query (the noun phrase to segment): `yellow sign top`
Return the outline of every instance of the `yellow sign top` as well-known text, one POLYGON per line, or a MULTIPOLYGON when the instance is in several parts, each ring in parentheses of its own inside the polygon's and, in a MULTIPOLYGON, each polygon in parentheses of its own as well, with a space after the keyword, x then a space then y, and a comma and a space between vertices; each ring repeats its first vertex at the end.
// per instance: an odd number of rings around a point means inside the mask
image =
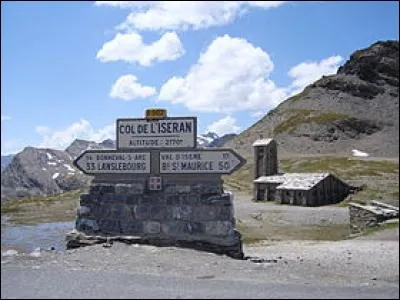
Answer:
POLYGON ((167 116, 167 110, 165 109, 147 109, 146 112, 146 119, 159 119, 166 118, 167 116))

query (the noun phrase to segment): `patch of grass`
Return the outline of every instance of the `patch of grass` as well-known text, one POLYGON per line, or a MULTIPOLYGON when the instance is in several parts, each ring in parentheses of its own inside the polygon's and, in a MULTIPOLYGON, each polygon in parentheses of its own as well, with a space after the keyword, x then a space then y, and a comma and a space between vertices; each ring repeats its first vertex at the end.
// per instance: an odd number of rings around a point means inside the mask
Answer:
POLYGON ((277 126, 275 127, 274 132, 275 135, 286 132, 289 133, 293 133, 298 125, 306 123, 314 123, 321 124, 328 123, 333 121, 338 120, 350 119, 350 117, 344 114, 335 113, 331 112, 327 113, 322 113, 322 114, 317 111, 309 109, 293 109, 294 114, 286 120, 282 122, 277 126))
POLYGON ((280 161, 281 169, 285 172, 329 172, 343 179, 352 179, 363 176, 379 176, 386 173, 399 173, 399 163, 391 161, 382 161, 362 160, 344 157, 326 156, 321 157, 314 157, 295 159, 285 159, 280 161))
POLYGON ((234 173, 235 174, 229 175, 223 175, 222 178, 224 182, 225 187, 229 189, 231 188, 232 189, 247 192, 251 192, 252 190, 253 184, 252 179, 253 181, 253 164, 248 163, 245 165, 234 173))
POLYGON ((383 223, 378 226, 374 227, 370 227, 366 229, 362 232, 362 235, 370 235, 376 232, 377 232, 389 229, 394 229, 399 227, 399 223, 397 222, 393 222, 395 223, 383 223))
POLYGON ((244 244, 254 244, 264 240, 308 240, 331 241, 343 240, 349 238, 350 234, 350 229, 349 224, 332 224, 308 226, 297 226, 293 225, 281 226, 272 226, 268 224, 263 224, 262 226, 256 227, 249 226, 242 222, 237 222, 236 228, 242 235, 242 240, 244 244))
POLYGON ((8 200, 1 203, 1 214, 19 213, 22 212, 28 208, 35 206, 39 206, 48 205, 52 204, 56 202, 63 202, 76 199, 79 199, 79 195, 87 191, 79 188, 79 190, 75 190, 56 195, 48 196, 26 197, 27 198, 12 199, 8 200))
POLYGON ((306 87, 303 91, 287 99, 287 100, 284 102, 289 101, 293 103, 297 102, 298 101, 302 98, 306 97, 309 93, 309 91, 306 87))

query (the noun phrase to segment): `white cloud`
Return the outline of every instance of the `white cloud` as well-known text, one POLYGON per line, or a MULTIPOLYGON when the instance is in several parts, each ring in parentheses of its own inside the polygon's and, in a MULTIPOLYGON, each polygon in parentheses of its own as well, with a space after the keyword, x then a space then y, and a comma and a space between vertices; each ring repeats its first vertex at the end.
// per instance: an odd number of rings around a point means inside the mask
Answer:
POLYGON ((263 111, 257 111, 251 114, 252 117, 258 118, 265 115, 267 113, 263 111))
POLYGON ((89 140, 97 142, 101 142, 107 139, 114 139, 115 141, 116 135, 116 125, 114 124, 110 124, 106 126, 105 127, 91 133, 89 140))
POLYGON ((283 4, 285 1, 125 1, 97 1, 96 6, 106 5, 123 8, 129 8, 131 12, 123 23, 117 27, 118 29, 153 30, 183 30, 194 29, 194 30, 232 23, 237 18, 246 12, 249 8, 253 7, 261 9, 267 9, 277 7, 283 4))
POLYGON ((145 3, 149 1, 96 1, 95 4, 97 6, 109 6, 123 8, 130 8, 139 7, 140 3, 141 5, 145 5, 147 4, 145 3))
POLYGON ((24 144, 22 140, 18 139, 6 140, 4 142, 2 138, 1 143, 1 155, 6 155, 15 154, 23 150, 24 146, 24 144))
POLYGON ((219 112, 229 113, 235 111, 251 109, 263 109, 273 107, 285 98, 286 94, 284 89, 277 88, 274 83, 267 78, 273 69, 273 64, 268 54, 258 47, 254 46, 244 39, 231 37, 227 35, 216 38, 200 56, 196 64, 191 67, 186 77, 172 77, 160 89, 158 101, 168 101, 172 103, 182 103, 192 111, 219 112))
POLYGON ((292 95, 300 92, 308 85, 314 82, 319 79, 324 75, 330 75, 336 73, 343 59, 341 56, 337 55, 338 56, 333 56, 323 59, 319 62, 304 62, 297 65, 293 67, 289 70, 288 75, 294 79, 290 87, 292 95))
POLYGON ((2 121, 7 121, 13 119, 9 116, 5 115, 1 115, 1 121, 4 122, 2 121))
POLYGON ((135 32, 131 32, 129 33, 117 33, 113 39, 105 43, 97 53, 97 57, 101 62, 124 61, 132 63, 135 62, 143 66, 150 66, 156 61, 166 61, 175 60, 185 53, 183 46, 178 36, 175 32, 166 32, 159 40, 149 44, 145 44, 141 35, 135 32))
POLYGON ((38 134, 43 135, 48 133, 52 130, 50 128, 45 126, 39 126, 41 125, 37 126, 36 125, 35 130, 38 134))
POLYGON ((223 136, 224 134, 233 133, 237 133, 240 131, 240 127, 236 125, 236 119, 230 116, 227 116, 215 122, 208 126, 206 132, 213 132, 220 136, 223 136))
POLYGON ((108 138, 115 139, 115 124, 111 124, 104 127, 96 131, 87 120, 82 119, 74 123, 65 129, 57 131, 47 130, 46 132, 40 131, 42 130, 36 131, 42 136, 42 140, 37 147, 42 148, 50 148, 63 150, 71 144, 76 138, 83 139, 93 141, 100 142, 108 138))
POLYGON ((140 98, 145 98, 156 94, 156 90, 154 87, 141 85, 137 80, 136 76, 129 74, 119 77, 112 87, 109 95, 113 98, 117 98, 122 99, 128 101, 140 98))

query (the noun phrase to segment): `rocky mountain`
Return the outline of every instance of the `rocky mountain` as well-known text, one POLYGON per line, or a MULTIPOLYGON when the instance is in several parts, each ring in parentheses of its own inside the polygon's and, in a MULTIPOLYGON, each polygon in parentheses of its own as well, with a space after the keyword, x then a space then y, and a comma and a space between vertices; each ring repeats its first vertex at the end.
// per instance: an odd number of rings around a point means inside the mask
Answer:
POLYGON ((7 199, 21 197, 45 195, 51 195, 88 186, 91 177, 85 175, 73 166, 73 160, 83 151, 90 149, 111 149, 115 147, 115 143, 111 140, 106 140, 101 143, 97 143, 83 140, 76 139, 65 151, 50 149, 42 149, 31 147, 26 147, 19 153, 14 156, 12 160, 2 174, 1 179, 1 199, 7 199))
POLYGON ((325 154, 351 155, 353 149, 357 149, 366 153, 371 156, 384 157, 399 157, 399 41, 379 41, 365 49, 358 50, 353 53, 345 64, 338 69, 337 74, 323 77, 307 87, 300 93, 286 100, 249 128, 224 145, 236 149, 239 153, 248 158, 252 157, 253 152, 252 143, 258 138, 274 138, 278 142, 279 156, 325 154))
POLYGON ((1 156, 1 171, 2 173, 11 161, 13 157, 12 153, 11 155, 7 155, 1 156))
POLYGON ((236 134, 226 134, 220 137, 215 133, 213 132, 208 132, 208 133, 200 135, 197 136, 197 147, 203 148, 206 147, 219 147, 236 136, 236 134))
MULTIPOLYGON (((84 151, 90 149, 116 149, 116 141, 109 139, 99 143, 91 141, 76 139, 64 151, 51 149, 42 149, 31 147, 26 147, 19 153, 13 156, 11 161, 2 173, 1 180, 1 199, 4 200, 22 197, 57 194, 66 191, 87 187, 93 178, 84 174, 73 166, 73 161, 84 151)), ((209 133, 205 135, 199 136, 198 141, 200 143, 199 147, 217 147, 225 141, 236 136, 233 134, 220 137, 214 133, 209 133)))

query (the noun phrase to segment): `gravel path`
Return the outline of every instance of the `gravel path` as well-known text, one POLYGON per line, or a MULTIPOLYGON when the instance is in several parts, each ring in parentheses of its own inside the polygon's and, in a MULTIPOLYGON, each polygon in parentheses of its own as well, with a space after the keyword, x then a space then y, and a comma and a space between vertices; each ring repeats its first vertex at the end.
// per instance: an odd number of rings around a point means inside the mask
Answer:
MULTIPOLYGON (((144 245, 127 245, 117 242, 108 248, 98 245, 58 253, 54 252, 46 252, 36 256, 20 255, 2 258, 1 282, 2 298, 15 297, 27 295, 26 291, 22 292, 21 287, 29 287, 31 297, 53 295, 61 290, 74 293, 78 291, 89 296, 98 295, 99 289, 105 291, 104 297, 109 298, 119 291, 112 290, 117 286, 121 287, 122 281, 113 286, 115 278, 132 278, 134 285, 146 278, 158 278, 159 285, 165 285, 168 280, 175 280, 173 293, 179 294, 185 281, 190 286, 203 279, 211 283, 197 287, 210 296, 216 296, 225 289, 225 295, 232 295, 234 290, 239 297, 274 298, 271 294, 266 294, 265 285, 269 285, 280 298, 285 298, 283 291, 296 293, 291 297, 310 298, 324 297, 324 287, 332 298, 345 298, 349 296, 355 298, 397 298, 399 291, 399 241, 355 240, 335 242, 292 241, 270 243, 253 247, 244 247, 245 254, 252 258, 247 260, 235 260, 228 257, 200 251, 170 247, 161 248, 144 245), (85 290, 80 279, 98 289, 92 292, 85 290), (320 288, 322 294, 313 294, 311 290, 298 290, 306 285, 315 290, 320 288), (111 281, 103 286, 98 278, 99 274, 111 281), (59 289, 54 290, 54 275, 58 280, 59 289), (344 294, 335 294, 334 289, 340 289, 344 294), (248 287, 254 287, 253 291, 248 291, 248 287), (237 290, 241 286, 247 290, 237 290), (76 278, 71 282, 68 278, 76 278), (216 285, 214 291, 211 285, 216 285), (50 294, 45 294, 47 288, 50 294)), ((160 297, 160 291, 156 287, 154 291, 136 295, 146 295, 160 297)), ((182 297, 200 296, 207 299, 207 295, 201 294, 200 290, 182 297)), ((165 295, 170 295, 171 290, 166 286, 165 295)), ((124 298, 133 297, 122 294, 116 294, 124 298)), ((156 283, 149 283, 151 287, 156 283)))
MULTIPOLYGON (((205 252, 173 247, 157 247, 146 245, 127 245, 117 242, 108 247, 97 245, 62 252, 48 251, 39 253, 2 256, 1 263, 1 298, 148 298, 343 298, 382 298, 399 299, 399 227, 353 239, 336 241, 283 240, 279 241, 271 240, 264 241, 252 246, 244 245, 244 250, 247 260, 236 260, 228 257, 205 252)), ((324 224, 348 224, 348 208, 329 206, 311 208, 251 202, 248 195, 235 195, 235 204, 236 217, 247 223, 257 224, 256 214, 276 225, 302 226, 324 224)))

